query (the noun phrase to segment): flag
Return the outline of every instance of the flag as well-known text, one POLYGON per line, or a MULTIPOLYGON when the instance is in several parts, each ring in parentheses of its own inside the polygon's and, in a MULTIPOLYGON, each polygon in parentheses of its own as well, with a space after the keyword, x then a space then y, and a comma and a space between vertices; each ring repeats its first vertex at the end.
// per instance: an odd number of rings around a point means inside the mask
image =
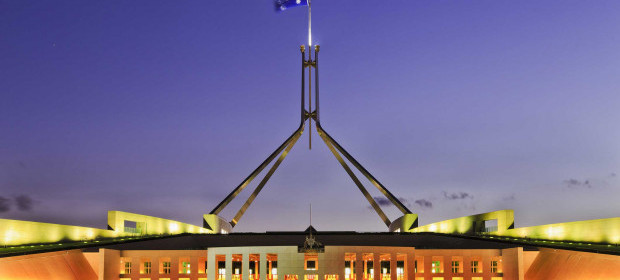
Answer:
POLYGON ((290 8, 298 6, 308 6, 308 0, 275 0, 275 5, 276 11, 283 11, 289 8, 290 8))

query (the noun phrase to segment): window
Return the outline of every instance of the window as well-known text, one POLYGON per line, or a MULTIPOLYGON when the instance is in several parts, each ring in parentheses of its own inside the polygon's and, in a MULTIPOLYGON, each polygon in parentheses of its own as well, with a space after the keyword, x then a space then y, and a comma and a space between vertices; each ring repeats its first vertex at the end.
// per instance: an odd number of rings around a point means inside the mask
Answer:
POLYGON ((386 260, 381 260, 380 263, 380 272, 381 280, 391 280, 391 271, 390 262, 392 262, 388 259, 386 260))
POLYGON ((443 257, 439 256, 434 256, 433 258, 432 256, 431 269, 431 273, 444 273, 444 266, 443 257))
POLYGON ((397 261, 396 273, 397 275, 397 280, 403 280, 404 278, 404 271, 405 262, 403 261, 397 261))
POLYGON ((491 272, 493 273, 497 273, 498 271, 498 261, 494 260, 492 261, 491 262, 491 272))
POLYGON ((460 265, 459 261, 452 261, 452 273, 459 273, 459 269, 460 265))
POLYGON ((151 274, 152 270, 152 263, 150 261, 146 261, 144 262, 143 263, 143 274, 151 274))
POLYGON ((326 274, 325 276, 324 274, 324 279, 327 280, 338 280, 339 276, 338 278, 338 275, 332 274, 326 274))
POLYGON ((188 257, 180 257, 178 261, 179 261, 179 274, 189 274, 191 273, 190 264, 190 258, 188 257))
POLYGON ((315 260, 307 260, 306 263, 306 270, 315 270, 317 269, 316 262, 315 260))
POLYGON ((182 261, 184 262, 181 262, 181 274, 191 274, 190 263, 186 261, 182 261))
POLYGON ((205 257, 199 257, 198 259, 197 266, 197 270, 198 274, 206 274, 207 272, 206 270, 208 266, 207 265, 207 258, 205 257))
POLYGON ((474 273, 480 273, 482 272, 479 265, 479 261, 475 260, 473 261, 471 261, 471 272, 474 273))
POLYGON ((433 261, 432 263, 432 267, 431 272, 434 273, 440 273, 440 265, 441 265, 440 261, 433 261))
POLYGON ((415 258, 414 265, 414 269, 415 273, 424 273, 424 257, 422 256, 416 256, 415 258))
POLYGON ((131 274, 132 268, 131 259, 129 258, 121 258, 121 274, 131 274))
POLYGON ((241 280, 242 278, 242 265, 243 267, 242 260, 242 255, 240 254, 236 254, 232 255, 232 280, 241 280))
POLYGON ((225 261, 218 261, 217 275, 217 279, 220 280, 226 279, 225 278, 226 271, 225 266, 225 261))
POLYGON ((277 254, 267 254, 266 258, 267 262, 267 280, 278 280, 277 261, 277 254))
POLYGON ((163 263, 163 274, 170 274, 171 272, 171 263, 170 261, 166 261, 164 262, 163 263))
POLYGON ((226 255, 216 255, 216 280, 223 280, 225 279, 226 271, 225 263, 226 259, 226 255))
POLYGON ((454 274, 458 274, 463 273, 463 258, 459 256, 454 256, 452 257, 451 266, 451 272, 454 274))
POLYGON ((502 265, 502 261, 501 257, 493 257, 491 261, 491 272, 494 273, 501 273, 503 272, 502 265))
POLYGON ((318 268, 318 255, 316 254, 306 254, 305 257, 305 270, 317 270, 318 268))

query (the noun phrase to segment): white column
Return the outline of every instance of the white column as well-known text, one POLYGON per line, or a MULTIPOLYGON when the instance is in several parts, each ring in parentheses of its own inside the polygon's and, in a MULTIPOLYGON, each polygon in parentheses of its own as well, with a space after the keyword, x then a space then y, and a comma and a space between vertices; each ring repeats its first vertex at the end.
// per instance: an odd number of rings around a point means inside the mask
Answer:
POLYGON ((260 274, 260 280, 267 280, 267 275, 268 265, 266 255, 266 253, 261 253, 259 258, 260 260, 259 264, 260 268, 259 270, 260 274))
POLYGON ((226 269, 225 275, 225 279, 228 280, 232 280, 232 254, 228 253, 227 255, 226 253, 225 266, 225 271, 226 269))
POLYGON ((249 254, 247 253, 243 254, 242 255, 242 267, 241 271, 242 275, 242 280, 249 280, 249 254))

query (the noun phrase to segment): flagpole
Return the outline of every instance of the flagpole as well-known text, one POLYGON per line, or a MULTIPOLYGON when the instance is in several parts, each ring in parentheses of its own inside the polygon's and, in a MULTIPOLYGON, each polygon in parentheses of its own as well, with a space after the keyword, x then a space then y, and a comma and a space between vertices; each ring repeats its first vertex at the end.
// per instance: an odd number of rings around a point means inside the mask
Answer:
POLYGON ((311 42, 312 42, 311 37, 311 0, 307 0, 308 2, 308 17, 309 21, 308 28, 308 46, 309 52, 308 61, 310 64, 308 67, 308 72, 309 84, 308 82, 309 91, 308 95, 309 111, 310 116, 309 119, 309 148, 311 151, 311 142, 312 120, 312 104, 311 99, 312 95, 311 86, 311 79, 312 81, 311 74, 312 69, 311 42))
POLYGON ((308 28, 308 46, 311 51, 311 45, 312 40, 311 33, 311 0, 308 0, 308 17, 309 21, 308 28))

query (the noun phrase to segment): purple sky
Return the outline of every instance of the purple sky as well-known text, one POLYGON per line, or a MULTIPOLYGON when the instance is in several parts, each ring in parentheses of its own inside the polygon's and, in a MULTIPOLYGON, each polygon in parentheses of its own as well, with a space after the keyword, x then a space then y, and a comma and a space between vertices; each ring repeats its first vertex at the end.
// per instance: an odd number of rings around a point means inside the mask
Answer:
MULTIPOLYGON (((517 226, 620 216, 620 1, 404 1, 314 0, 313 5, 313 37, 321 46, 321 106, 323 127, 394 194, 405 199, 422 224, 460 216, 503 209, 515 209, 517 226)), ((19 219, 106 227, 106 210, 128 211, 201 224, 201 215, 207 213, 298 126, 299 94, 299 45, 306 42, 307 10, 298 7, 276 15, 271 0, 249 1, 58 1, 0 0, 0 218, 19 219)), ((318 230, 385 231, 384 225, 313 130, 313 150, 308 151, 307 131, 236 227, 235 231, 302 230, 308 225, 308 203, 313 204, 313 223, 318 230)), ((248 187, 222 214, 229 220, 251 191, 248 187)), ((389 218, 399 217, 395 207, 387 207, 389 218)), ((366 184, 374 196, 380 193, 366 184)))

